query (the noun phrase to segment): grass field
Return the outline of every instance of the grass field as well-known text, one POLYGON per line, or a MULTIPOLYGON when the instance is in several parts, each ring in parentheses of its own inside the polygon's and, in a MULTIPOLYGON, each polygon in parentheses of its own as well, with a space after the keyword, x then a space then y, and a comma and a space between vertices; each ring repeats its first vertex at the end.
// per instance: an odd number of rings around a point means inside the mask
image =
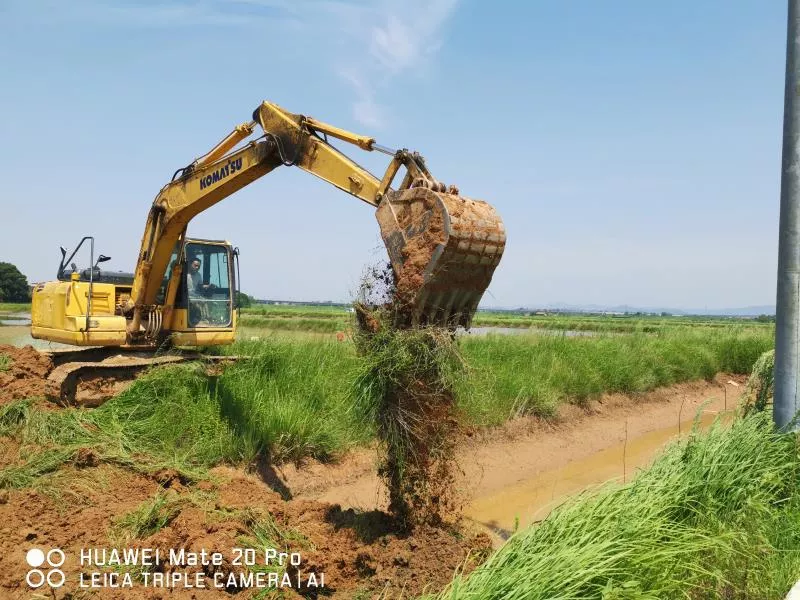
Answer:
MULTIPOLYGON (((474 316, 473 327, 499 327, 521 329, 608 332, 623 333, 653 333, 690 328, 705 328, 725 329, 733 326, 769 330, 774 329, 774 324, 768 321, 722 317, 670 316, 641 315, 557 314, 540 315, 523 311, 480 311, 474 316)), ((325 332, 345 331, 351 324, 352 318, 348 311, 341 307, 308 305, 259 305, 242 310, 242 324, 246 327, 280 330, 301 330, 325 332)))
MULTIPOLYGON (((174 468, 190 477, 201 477, 206 468, 219 463, 246 463, 262 452, 274 462, 298 460, 308 456, 324 460, 375 438, 353 411, 354 385, 362 367, 350 340, 277 334, 264 340, 238 342, 226 351, 248 357, 215 376, 208 376, 199 364, 154 369, 119 396, 92 410, 43 411, 27 400, 6 405, 0 413, 0 434, 18 437, 26 448, 27 461, 0 471, 0 487, 22 487, 40 475, 54 470, 85 446, 111 461, 144 469, 174 468)), ((711 377, 719 370, 746 374, 760 354, 772 345, 772 335, 762 329, 727 329, 581 338, 489 335, 462 339, 459 343, 464 362, 463 376, 456 386, 458 408, 467 422, 478 427, 494 425, 521 414, 551 415, 561 402, 581 403, 604 392, 640 392, 678 381, 711 377)))
POLYGON ((31 308, 30 303, 0 303, 0 313, 6 313, 29 312, 31 308))
POLYGON ((731 427, 719 427, 675 445, 629 485, 607 487, 597 494, 586 495, 554 511, 547 520, 513 536, 501 549, 467 578, 456 577, 448 589, 435 597, 439 600, 522 598, 533 600, 551 598, 650 599, 783 598, 800 574, 800 455, 795 435, 774 434, 768 415, 761 413, 736 421, 731 427))

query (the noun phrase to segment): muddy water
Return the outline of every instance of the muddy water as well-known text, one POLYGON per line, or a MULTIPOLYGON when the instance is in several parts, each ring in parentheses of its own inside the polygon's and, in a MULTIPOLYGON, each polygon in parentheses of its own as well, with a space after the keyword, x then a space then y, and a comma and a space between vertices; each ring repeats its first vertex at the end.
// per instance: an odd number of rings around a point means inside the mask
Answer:
MULTIPOLYGON (((546 517, 552 509, 572 497, 607 482, 623 482, 632 480, 638 470, 649 465, 652 461, 669 442, 689 434, 693 425, 690 421, 648 432, 557 468, 546 470, 534 477, 506 487, 494 493, 482 496, 471 502, 463 511, 466 517, 505 540, 516 528, 523 528, 546 517)), ((724 422, 732 417, 733 411, 720 411, 708 410, 700 413, 697 424, 700 429, 707 429, 719 416, 724 422)))
POLYGON ((32 338, 30 334, 30 325, 15 325, 0 326, 0 344, 6 344, 20 347, 30 345, 39 349, 47 349, 66 348, 71 347, 66 345, 32 338))
MULTIPOLYGON (((513 531, 516 521, 522 527, 546 516, 550 510, 571 496, 611 480, 630 480, 640 468, 647 465, 669 441, 690 431, 698 413, 701 427, 706 427, 721 413, 725 419, 735 406, 744 380, 741 376, 719 374, 711 381, 686 382, 634 396, 608 394, 584 407, 563 405, 555 422, 522 417, 496 430, 465 441, 458 449, 458 463, 464 474, 457 486, 464 501, 463 514, 479 528, 491 534, 498 546, 513 531)), ((386 508, 386 494, 375 473, 375 455, 372 450, 354 453, 339 465, 317 465, 301 468, 287 467, 281 470, 281 481, 296 497, 314 499, 364 511, 386 508)))

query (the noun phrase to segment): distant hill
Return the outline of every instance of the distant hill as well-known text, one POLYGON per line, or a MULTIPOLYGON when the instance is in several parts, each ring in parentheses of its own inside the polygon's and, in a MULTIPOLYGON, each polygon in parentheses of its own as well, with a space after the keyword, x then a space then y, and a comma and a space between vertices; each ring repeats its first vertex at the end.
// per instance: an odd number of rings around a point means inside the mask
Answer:
MULTIPOLYGON (((587 313, 638 313, 657 314, 666 313, 672 315, 703 316, 755 317, 761 315, 775 315, 775 305, 750 306, 738 308, 714 309, 678 309, 666 307, 639 307, 628 305, 622 305, 612 306, 591 304, 587 305, 576 305, 560 303, 555 303, 542 306, 529 306, 515 307, 481 306, 480 310, 489 311, 495 310, 504 311, 528 311, 533 312, 541 310, 564 312, 587 313)), ((348 308, 352 305, 346 302, 326 301, 300 301, 269 299, 254 299, 255 304, 268 304, 314 306, 330 306, 348 308)))
MULTIPOLYGON (((558 303, 535 307, 515 307, 514 310, 548 310, 565 312, 608 313, 639 313, 657 314, 666 313, 672 315, 751 317, 762 315, 775 315, 775 305, 749 306, 745 307, 716 309, 712 308, 692 309, 679 309, 667 307, 641 307, 626 305, 609 306, 605 305, 575 305, 558 303)), ((492 310, 492 307, 481 307, 485 310, 492 310)), ((504 310, 499 308, 495 309, 504 310)))

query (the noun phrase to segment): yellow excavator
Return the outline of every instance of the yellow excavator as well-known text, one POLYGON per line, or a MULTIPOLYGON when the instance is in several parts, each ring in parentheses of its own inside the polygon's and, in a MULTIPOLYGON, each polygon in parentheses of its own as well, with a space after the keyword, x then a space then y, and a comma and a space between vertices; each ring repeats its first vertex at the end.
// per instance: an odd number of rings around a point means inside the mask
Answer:
POLYGON ((36 284, 32 293, 32 337, 91 349, 52 352, 56 367, 50 376, 50 395, 69 402, 80 376, 115 375, 119 372, 186 359, 186 355, 153 352, 168 347, 199 347, 233 343, 237 322, 238 252, 229 242, 187 238, 187 226, 193 217, 281 165, 299 167, 374 207, 401 296, 408 309, 406 326, 468 327, 506 246, 503 223, 490 204, 460 196, 456 186, 446 186, 431 175, 422 156, 414 151, 387 149, 370 137, 359 135, 284 109, 266 100, 255 109, 250 122, 241 124, 204 155, 174 173, 172 180, 161 189, 150 208, 134 273, 110 272, 99 267, 110 258, 100 254, 95 261, 93 237, 84 237, 69 257, 64 247, 56 281, 36 284), (378 178, 332 146, 330 137, 392 158, 382 178, 378 178), (73 260, 81 248, 90 252, 89 266, 81 271, 73 260), (402 170, 403 175, 397 188, 391 187, 402 170), (247 142, 259 127, 262 135, 247 142))

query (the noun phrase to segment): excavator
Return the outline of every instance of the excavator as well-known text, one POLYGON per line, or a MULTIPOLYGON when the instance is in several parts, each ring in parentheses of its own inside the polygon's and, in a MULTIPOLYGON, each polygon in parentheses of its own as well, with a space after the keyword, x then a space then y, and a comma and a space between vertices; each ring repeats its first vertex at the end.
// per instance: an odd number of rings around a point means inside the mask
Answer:
POLYGON ((403 326, 468 327, 503 253, 506 237, 502 221, 490 204, 461 196, 454 185, 447 186, 431 174, 422 155, 405 149, 395 150, 379 145, 374 138, 350 132, 307 116, 291 113, 266 100, 255 109, 251 120, 238 126, 205 154, 178 170, 156 196, 148 214, 134 273, 111 272, 99 267, 110 257, 94 255, 94 238, 85 236, 69 256, 63 247, 56 280, 35 285, 32 293, 31 337, 82 348, 50 352, 55 366, 48 379, 48 395, 65 403, 72 402, 79 379, 104 376, 113 377, 157 364, 187 360, 195 354, 163 352, 165 348, 202 347, 229 344, 235 340, 237 320, 238 251, 227 241, 188 238, 186 229, 192 218, 280 166, 295 166, 322 179, 376 209, 376 217, 396 281, 397 293, 405 308, 403 326), (388 167, 379 179, 332 145, 331 138, 391 157, 388 167), (81 248, 89 251, 89 267, 81 270, 73 260, 81 248), (259 128, 260 136, 248 141, 259 128))

